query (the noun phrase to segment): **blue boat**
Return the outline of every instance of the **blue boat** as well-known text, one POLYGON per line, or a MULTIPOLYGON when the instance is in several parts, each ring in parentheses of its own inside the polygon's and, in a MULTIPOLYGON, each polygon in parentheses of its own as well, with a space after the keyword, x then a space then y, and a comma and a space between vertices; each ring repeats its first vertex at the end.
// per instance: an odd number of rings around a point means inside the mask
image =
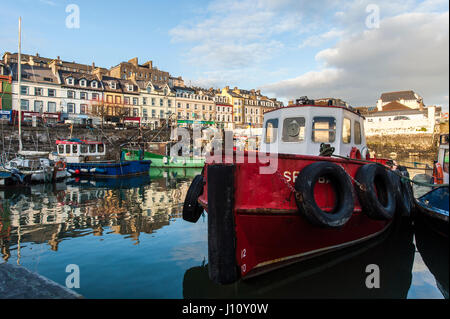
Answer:
POLYGON ((26 183, 24 182, 25 177, 23 174, 16 170, 11 170, 9 171, 3 170, 1 171, 0 172, 0 189, 8 189, 14 187, 24 187, 26 183))
POLYGON ((102 142, 94 141, 88 141, 76 139, 56 141, 57 147, 57 159, 61 161, 69 173, 73 176, 82 176, 98 178, 113 178, 135 176, 149 173, 151 160, 143 160, 125 161, 122 154, 120 161, 105 160, 106 152, 105 146, 102 142))
POLYGON ((449 231, 449 185, 433 189, 416 200, 416 205, 419 215, 417 215, 418 218, 416 222, 421 222, 421 219, 430 226, 434 230, 440 234, 444 236, 448 237, 449 231))

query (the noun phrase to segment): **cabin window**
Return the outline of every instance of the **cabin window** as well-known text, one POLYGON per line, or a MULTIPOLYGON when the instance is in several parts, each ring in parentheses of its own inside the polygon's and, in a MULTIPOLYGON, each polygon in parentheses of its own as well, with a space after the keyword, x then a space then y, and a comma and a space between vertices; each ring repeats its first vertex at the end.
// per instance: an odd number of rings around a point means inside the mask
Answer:
POLYGON ((314 117, 313 120, 312 138, 313 142, 324 143, 330 143, 335 141, 336 127, 336 119, 333 117, 314 117))
POLYGON ((449 150, 445 150, 444 157, 444 161, 442 166, 443 168, 443 172, 448 174, 449 172, 449 150))
POLYGON ((343 143, 347 144, 351 143, 351 120, 347 118, 344 118, 343 122, 342 131, 342 139, 343 143))
POLYGON ((73 154, 77 154, 78 152, 78 145, 77 144, 73 144, 72 147, 72 152, 73 154))
POLYGON ((65 152, 66 154, 70 154, 70 145, 65 145, 65 152))
POLYGON ((284 119, 283 126, 283 130, 282 141, 285 142, 300 142, 304 140, 305 136, 305 118, 303 117, 297 117, 293 118, 288 118, 284 119))
POLYGON ((99 153, 103 153, 104 151, 104 144, 98 144, 98 151, 99 153))
POLYGON ((81 145, 80 148, 80 153, 85 154, 89 153, 88 152, 88 146, 86 145, 81 145))
POLYGON ((92 154, 96 153, 96 145, 94 144, 90 144, 89 147, 89 153, 92 154))
POLYGON ((270 144, 276 142, 277 137, 278 123, 278 119, 271 119, 266 122, 266 129, 265 142, 266 144, 270 144))
POLYGON ((356 121, 355 120, 354 129, 354 138, 355 144, 361 144, 362 140, 361 131, 361 126, 360 122, 356 121))
POLYGON ((60 154, 64 154, 64 145, 58 145, 58 153, 60 154))

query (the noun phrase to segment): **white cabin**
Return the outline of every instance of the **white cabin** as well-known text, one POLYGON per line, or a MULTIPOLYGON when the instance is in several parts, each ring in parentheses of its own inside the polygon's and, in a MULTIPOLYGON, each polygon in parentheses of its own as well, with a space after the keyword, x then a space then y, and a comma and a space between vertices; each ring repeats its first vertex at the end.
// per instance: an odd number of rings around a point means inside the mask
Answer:
POLYGON ((264 113, 264 119, 263 134, 261 140, 260 151, 274 153, 319 156, 320 152, 320 146, 322 143, 329 144, 336 149, 333 154, 349 157, 353 147, 357 148, 364 159, 368 151, 364 131, 364 117, 352 109, 347 107, 335 106, 313 105, 293 105, 264 113))
POLYGON ((73 141, 67 140, 69 141, 56 141, 57 147, 57 153, 58 157, 68 163, 80 163, 98 161, 103 159, 106 154, 106 150, 105 145, 101 142, 91 141, 87 141, 81 140, 73 141))

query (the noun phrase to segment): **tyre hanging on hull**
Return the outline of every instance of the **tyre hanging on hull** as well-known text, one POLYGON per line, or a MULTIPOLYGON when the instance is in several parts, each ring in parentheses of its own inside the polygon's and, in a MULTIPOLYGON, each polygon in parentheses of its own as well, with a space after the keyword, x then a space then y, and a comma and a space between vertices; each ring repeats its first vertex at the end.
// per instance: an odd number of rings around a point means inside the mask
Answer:
POLYGON ((393 185, 396 201, 396 212, 401 216, 410 217, 414 205, 412 188, 409 181, 401 179, 402 176, 408 178, 409 178, 409 174, 405 167, 399 166, 396 170, 388 172, 390 176, 393 185))
POLYGON ((304 168, 300 173, 295 182, 295 188, 297 191, 296 202, 300 212, 309 222, 315 225, 323 227, 341 227, 349 220, 353 213, 354 207, 353 186, 350 178, 344 169, 340 166, 331 162, 316 162, 304 168), (331 213, 326 212, 319 207, 314 196, 314 187, 321 177, 329 180, 334 189, 336 196, 336 203, 331 213))
POLYGON ((387 171, 383 166, 376 164, 368 164, 359 168, 355 178, 361 185, 356 187, 359 200, 364 212, 371 218, 377 220, 389 220, 393 218, 396 210, 396 200, 393 183, 387 171))
POLYGON ((187 192, 183 207, 183 219, 189 222, 196 223, 203 212, 203 208, 198 202, 198 198, 202 195, 204 186, 203 179, 203 175, 196 175, 191 184, 187 192))
POLYGON ((236 239, 234 215, 234 192, 235 188, 234 181, 234 166, 230 165, 210 165, 207 170, 208 190, 208 265, 209 277, 213 282, 221 284, 231 284, 239 279, 239 271, 236 259, 236 239))

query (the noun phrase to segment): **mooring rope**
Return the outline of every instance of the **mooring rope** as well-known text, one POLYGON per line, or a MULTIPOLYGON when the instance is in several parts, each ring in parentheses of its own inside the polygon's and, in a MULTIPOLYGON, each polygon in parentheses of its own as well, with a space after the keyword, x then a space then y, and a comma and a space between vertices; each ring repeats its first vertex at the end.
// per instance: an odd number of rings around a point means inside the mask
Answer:
POLYGON ((376 164, 380 165, 384 168, 389 170, 401 178, 402 180, 407 181, 420 186, 431 187, 436 188, 445 187, 449 187, 449 184, 432 184, 423 182, 415 181, 408 177, 404 176, 400 173, 390 169, 392 168, 388 165, 384 165, 378 162, 375 162, 367 160, 352 158, 344 156, 338 155, 333 154, 333 153, 335 149, 328 144, 326 144, 322 143, 320 147, 320 152, 319 156, 331 156, 343 159, 348 160, 365 163, 376 164))

